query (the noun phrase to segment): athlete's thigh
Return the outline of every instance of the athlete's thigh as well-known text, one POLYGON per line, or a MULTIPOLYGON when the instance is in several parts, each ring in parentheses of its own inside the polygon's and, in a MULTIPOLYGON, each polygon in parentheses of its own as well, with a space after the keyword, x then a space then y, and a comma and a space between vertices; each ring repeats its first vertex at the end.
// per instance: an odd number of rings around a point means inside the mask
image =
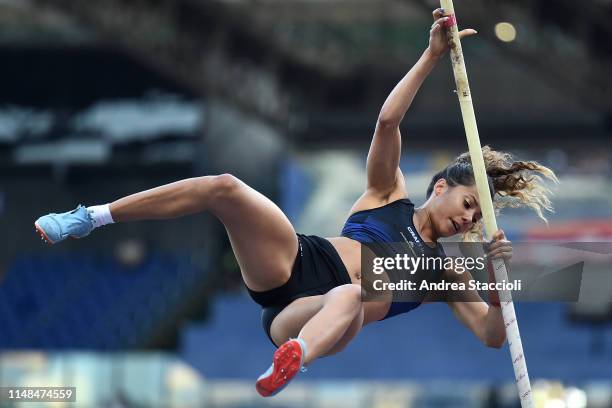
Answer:
POLYGON ((219 198, 211 210, 222 222, 227 230, 232 247, 240 267, 245 283, 252 291, 266 291, 280 286, 289 279, 298 248, 298 240, 294 229, 290 222, 280 208, 269 199, 240 180, 234 178, 228 181, 233 184, 228 193, 219 198))
POLYGON ((270 330, 270 334, 275 343, 279 345, 292 338, 296 338, 301 330, 312 317, 321 310, 324 304, 324 295, 317 295, 315 296, 310 296, 297 299, 286 307, 276 316, 271 325, 270 330))

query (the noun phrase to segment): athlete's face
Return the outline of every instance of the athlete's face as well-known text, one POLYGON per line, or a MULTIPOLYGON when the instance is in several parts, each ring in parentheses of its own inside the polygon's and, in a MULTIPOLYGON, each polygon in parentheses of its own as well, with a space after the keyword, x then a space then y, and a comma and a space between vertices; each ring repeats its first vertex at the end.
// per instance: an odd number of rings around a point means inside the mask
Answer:
POLYGON ((435 185, 433 194, 435 194, 433 219, 438 233, 441 237, 447 237, 463 233, 469 231, 478 220, 482 217, 476 186, 466 186, 460 185, 453 187, 448 186, 445 180, 441 179, 435 185))

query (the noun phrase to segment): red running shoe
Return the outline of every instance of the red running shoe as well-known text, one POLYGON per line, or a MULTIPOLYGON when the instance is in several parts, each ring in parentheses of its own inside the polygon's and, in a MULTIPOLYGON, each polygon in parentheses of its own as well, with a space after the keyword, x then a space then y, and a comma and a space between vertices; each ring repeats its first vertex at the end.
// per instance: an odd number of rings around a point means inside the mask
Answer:
POLYGON ((259 377, 256 383, 256 389, 261 396, 266 397, 275 395, 288 385, 288 384, 296 375, 300 371, 305 372, 307 368, 303 367, 303 363, 306 352, 306 343, 301 339, 291 339, 279 347, 274 354, 273 363, 267 371, 259 377))

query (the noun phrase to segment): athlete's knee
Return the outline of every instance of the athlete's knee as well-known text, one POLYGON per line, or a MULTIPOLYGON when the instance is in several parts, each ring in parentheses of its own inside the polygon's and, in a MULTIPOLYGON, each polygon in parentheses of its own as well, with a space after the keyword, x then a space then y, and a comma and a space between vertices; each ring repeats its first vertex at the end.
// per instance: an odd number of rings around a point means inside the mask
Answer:
POLYGON ((240 187, 242 183, 238 178, 230 174, 220 174, 222 175, 213 176, 213 189, 214 197, 218 199, 222 199, 229 198, 235 196, 240 187))
POLYGON ((361 286, 354 284, 346 284, 337 287, 333 289, 329 292, 329 298, 334 300, 336 302, 340 302, 343 306, 357 314, 362 306, 361 299, 361 286))

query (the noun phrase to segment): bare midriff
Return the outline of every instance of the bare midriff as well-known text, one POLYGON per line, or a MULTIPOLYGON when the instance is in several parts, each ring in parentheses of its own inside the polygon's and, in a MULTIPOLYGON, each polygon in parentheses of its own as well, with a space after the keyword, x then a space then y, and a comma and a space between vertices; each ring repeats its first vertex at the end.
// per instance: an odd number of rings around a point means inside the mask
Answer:
MULTIPOLYGON (((334 237, 332 238, 326 238, 336 250, 345 266, 353 284, 361 285, 361 243, 352 239, 345 237, 334 237)), ((368 301, 363 302, 364 308, 364 321, 363 325, 380 320, 386 315, 390 306, 390 301, 368 301)))

